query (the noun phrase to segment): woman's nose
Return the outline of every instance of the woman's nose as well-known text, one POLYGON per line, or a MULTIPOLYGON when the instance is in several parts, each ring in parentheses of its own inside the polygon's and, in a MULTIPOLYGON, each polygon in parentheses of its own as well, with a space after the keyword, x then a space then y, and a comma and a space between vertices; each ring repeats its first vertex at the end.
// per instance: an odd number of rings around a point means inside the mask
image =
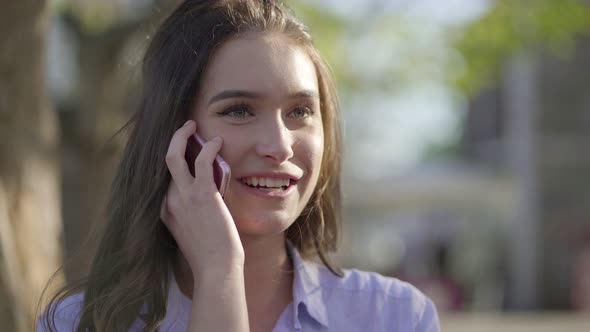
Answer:
POLYGON ((268 122, 257 132, 258 140, 256 147, 256 151, 258 155, 266 159, 269 159, 279 164, 290 159, 293 155, 293 134, 285 124, 282 119, 277 119, 268 122))

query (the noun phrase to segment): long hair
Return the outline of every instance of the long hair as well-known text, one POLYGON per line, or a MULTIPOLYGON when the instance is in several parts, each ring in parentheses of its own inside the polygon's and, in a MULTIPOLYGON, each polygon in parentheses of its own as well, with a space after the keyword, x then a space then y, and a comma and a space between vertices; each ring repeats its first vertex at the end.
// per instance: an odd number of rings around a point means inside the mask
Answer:
POLYGON ((308 30, 279 1, 241 0, 188 0, 180 4, 158 29, 144 56, 141 97, 138 109, 128 124, 130 132, 112 187, 106 213, 107 223, 87 278, 62 289, 51 298, 44 319, 45 325, 55 330, 54 317, 59 303, 72 294, 85 292, 77 331, 127 331, 137 318, 143 319, 146 331, 155 331, 165 318, 169 272, 178 248, 173 238, 160 219, 160 207, 171 178, 165 162, 167 148, 173 134, 189 117, 208 61, 223 42, 246 33, 281 33, 305 50, 314 64, 317 73, 324 133, 324 151, 319 178, 313 193, 302 213, 286 231, 286 237, 299 251, 304 259, 319 258, 334 274, 342 276, 341 270, 329 260, 328 253, 336 249, 340 222, 341 127, 337 96, 329 70, 314 47, 308 30))

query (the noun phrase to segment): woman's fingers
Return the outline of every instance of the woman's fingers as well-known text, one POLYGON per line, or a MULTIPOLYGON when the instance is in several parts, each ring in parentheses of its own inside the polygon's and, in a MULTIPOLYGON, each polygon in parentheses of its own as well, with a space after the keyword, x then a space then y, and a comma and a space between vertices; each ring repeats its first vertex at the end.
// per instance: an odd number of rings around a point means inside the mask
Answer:
POLYGON ((222 139, 218 137, 204 144, 194 162, 195 166, 195 178, 190 173, 189 168, 185 158, 188 140, 195 132, 197 124, 193 121, 189 120, 185 125, 177 130, 172 137, 166 156, 166 162, 172 177, 165 197, 162 203, 160 214, 160 218, 173 233, 177 226, 175 220, 184 214, 187 206, 192 206, 197 205, 204 198, 217 191, 213 174, 213 163, 216 156, 222 145, 222 139))
POLYGON ((222 137, 217 137, 205 143, 202 148, 201 151, 195 160, 195 178, 198 184, 201 186, 206 183, 212 183, 215 187, 215 191, 217 189, 214 183, 213 172, 213 166, 214 160, 222 146, 223 142, 222 137))
POLYGON ((172 235, 193 271, 204 271, 216 266, 224 268, 238 264, 243 264, 244 252, 235 223, 228 208, 218 192, 214 181, 213 170, 213 165, 215 158, 223 143, 222 138, 216 138, 204 144, 194 162, 195 168, 195 177, 191 175, 185 157, 189 137, 195 132, 196 125, 192 122, 177 130, 171 141, 166 158, 167 164, 172 176, 165 198, 162 203, 160 214, 160 218, 172 235))
POLYGON ((196 127, 196 123, 190 119, 180 128, 175 132, 171 140, 165 159, 169 170, 173 179, 181 188, 184 187, 189 186, 192 181, 192 177, 187 166, 185 158, 186 149, 188 138, 195 133, 196 127))

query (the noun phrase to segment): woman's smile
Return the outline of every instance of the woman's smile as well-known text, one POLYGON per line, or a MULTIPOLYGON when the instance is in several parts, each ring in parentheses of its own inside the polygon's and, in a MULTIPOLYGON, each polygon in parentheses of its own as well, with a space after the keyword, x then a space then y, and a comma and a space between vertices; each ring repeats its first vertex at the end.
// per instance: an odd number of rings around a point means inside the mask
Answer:
POLYGON ((243 186, 241 187, 246 189, 246 193, 256 195, 259 197, 267 199, 284 199, 294 191, 300 177, 286 173, 270 172, 262 173, 264 172, 259 172, 252 175, 245 176, 238 179, 238 180, 243 186))

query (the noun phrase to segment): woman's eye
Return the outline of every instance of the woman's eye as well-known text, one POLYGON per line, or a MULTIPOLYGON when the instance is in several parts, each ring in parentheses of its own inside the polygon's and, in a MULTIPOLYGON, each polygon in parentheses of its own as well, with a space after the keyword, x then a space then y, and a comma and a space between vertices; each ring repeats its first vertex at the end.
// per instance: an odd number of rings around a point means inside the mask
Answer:
POLYGON ((232 106, 220 113, 221 115, 236 119, 241 119, 239 120, 245 119, 250 116, 252 115, 252 114, 249 109, 246 105, 238 105, 236 106, 232 106))
POLYGON ((306 118, 314 114, 314 112, 308 107, 301 106, 296 108, 292 111, 290 116, 296 118, 301 119, 306 118))

